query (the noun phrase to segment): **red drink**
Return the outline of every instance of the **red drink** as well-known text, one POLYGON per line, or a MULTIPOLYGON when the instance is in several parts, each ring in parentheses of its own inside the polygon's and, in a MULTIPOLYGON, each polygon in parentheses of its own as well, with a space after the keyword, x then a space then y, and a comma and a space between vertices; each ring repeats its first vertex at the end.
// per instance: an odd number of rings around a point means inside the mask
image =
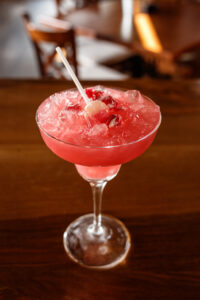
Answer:
MULTIPOLYGON (((155 136, 160 123, 160 111, 158 106, 151 100, 145 96, 141 95, 139 91, 123 91, 97 86, 97 87, 85 89, 92 102, 98 100, 106 104, 107 108, 91 116, 87 114, 84 109, 86 105, 84 101, 77 90, 70 90, 55 94, 44 101, 39 107, 37 117, 43 138, 48 147, 56 154, 65 160, 69 161, 78 165, 94 167, 99 166, 107 167, 114 166, 107 169, 109 177, 123 163, 127 162, 135 158, 144 152, 151 144, 155 136)), ((89 174, 96 179, 106 175, 106 169, 92 168, 91 172, 84 167, 78 166, 78 170, 83 176, 88 178, 89 174)))
POLYGON ((102 193, 105 186, 108 181, 115 177, 122 163, 128 162, 143 153, 151 145, 161 121, 161 116, 159 107, 147 97, 142 95, 137 91, 127 91, 117 90, 98 86, 85 90, 90 101, 87 106, 77 90, 72 90, 61 92, 50 97, 43 102, 38 109, 37 114, 37 121, 42 137, 49 148, 56 154, 63 159, 76 164, 76 168, 80 175, 90 183, 93 193, 94 213, 85 215, 80 217, 71 223, 67 228, 64 234, 63 239, 65 250, 72 259, 81 265, 94 268, 111 268, 122 262, 127 255, 131 245, 129 232, 123 224, 116 219, 101 214, 101 207, 102 193))

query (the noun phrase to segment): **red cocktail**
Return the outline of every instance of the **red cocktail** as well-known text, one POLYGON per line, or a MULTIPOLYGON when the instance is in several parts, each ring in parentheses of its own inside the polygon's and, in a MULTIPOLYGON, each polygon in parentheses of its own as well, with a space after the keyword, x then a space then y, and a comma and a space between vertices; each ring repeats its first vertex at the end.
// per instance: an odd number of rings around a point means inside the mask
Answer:
POLYGON ((150 146, 153 141, 161 121, 161 116, 159 107, 151 100, 136 90, 125 91, 98 86, 85 89, 88 98, 96 105, 87 106, 77 90, 71 90, 65 91, 52 95, 42 103, 38 109, 36 118, 42 136, 47 146, 57 155, 67 161, 74 163, 80 175, 89 182, 93 189, 94 207, 94 213, 81 217, 76 220, 69 226, 64 234, 64 245, 67 252, 73 260, 81 264, 89 267, 108 268, 116 265, 122 261, 127 254, 130 247, 130 239, 129 234, 125 226, 119 221, 107 216, 102 216, 100 212, 102 192, 107 182, 116 176, 122 164, 134 159, 141 154, 150 146))

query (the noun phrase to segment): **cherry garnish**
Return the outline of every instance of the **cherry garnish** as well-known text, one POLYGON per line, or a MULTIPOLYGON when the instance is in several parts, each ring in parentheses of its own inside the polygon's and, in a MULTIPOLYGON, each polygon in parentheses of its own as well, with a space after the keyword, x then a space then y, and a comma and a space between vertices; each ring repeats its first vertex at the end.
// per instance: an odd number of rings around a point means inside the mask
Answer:
POLYGON ((107 96, 106 96, 102 99, 100 100, 103 102, 111 109, 117 108, 117 102, 109 95, 107 96))
POLYGON ((122 118, 121 115, 115 114, 111 114, 113 115, 110 115, 106 122, 109 128, 116 127, 114 126, 119 126, 121 123, 122 118))
POLYGON ((86 94, 89 98, 93 100, 97 100, 101 98, 103 95, 103 91, 97 90, 95 90, 91 88, 86 88, 88 89, 85 89, 86 94))

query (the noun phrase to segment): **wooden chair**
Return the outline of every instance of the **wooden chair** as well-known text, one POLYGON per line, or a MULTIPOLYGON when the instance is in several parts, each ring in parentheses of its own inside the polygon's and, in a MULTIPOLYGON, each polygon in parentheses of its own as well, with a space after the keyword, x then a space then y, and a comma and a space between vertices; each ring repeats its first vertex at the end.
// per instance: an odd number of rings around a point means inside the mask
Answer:
MULTIPOLYGON (((93 51, 89 51, 88 49, 81 50, 85 47, 80 42, 79 37, 85 37, 92 40, 95 39, 95 36, 91 30, 86 30, 74 28, 76 38, 77 52, 76 50, 77 55, 76 56, 79 69, 78 75, 81 80, 119 80, 124 80, 129 76, 114 69, 104 65, 96 63, 91 63, 93 57, 89 58, 95 52, 97 55, 99 52, 99 48, 93 51), (88 53, 86 58, 81 54, 84 52, 88 53)), ((55 30, 65 30, 72 25, 68 21, 64 21, 50 16, 41 15, 38 19, 39 24, 48 28, 55 30)), ((105 48, 104 51, 105 53, 105 48)))
MULTIPOLYGON (((86 67, 88 66, 95 65, 107 67, 110 69, 117 70, 116 65, 125 63, 129 61, 134 57, 133 51, 122 45, 109 41, 98 38, 93 30, 84 28, 74 27, 74 29, 77 41, 78 49, 77 60, 79 64, 86 67)), ((60 30, 66 28, 70 23, 66 20, 58 18, 47 16, 40 16, 39 23, 48 27, 60 30)), ((120 72, 123 73, 122 67, 120 72)))
POLYGON ((26 12, 23 16, 24 24, 27 32, 31 40, 33 46, 35 50, 39 68, 41 76, 45 77, 49 76, 59 78, 66 78, 65 73, 67 72, 63 72, 63 66, 59 60, 55 49, 57 45, 65 50, 68 61, 73 68, 78 77, 78 70, 77 66, 76 53, 75 36, 73 28, 69 24, 68 28, 62 29, 54 29, 53 31, 46 28, 39 28, 31 22, 30 17, 26 12), (53 45, 53 47, 50 51, 49 48, 44 48, 44 44, 49 45, 53 45))
POLYGON ((181 51, 182 52, 178 53, 172 57, 165 57, 155 60, 155 64, 157 69, 160 74, 164 74, 167 75, 172 78, 199 78, 200 76, 200 42, 196 44, 189 46, 181 51))

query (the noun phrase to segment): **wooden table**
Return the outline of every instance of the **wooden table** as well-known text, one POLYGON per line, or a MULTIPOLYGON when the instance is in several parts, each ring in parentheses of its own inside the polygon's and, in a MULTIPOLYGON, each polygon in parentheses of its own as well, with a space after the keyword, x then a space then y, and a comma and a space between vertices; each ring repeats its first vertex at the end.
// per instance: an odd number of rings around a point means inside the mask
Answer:
MULTIPOLYGON (((196 2, 185 1, 181 4, 177 1, 170 10, 159 9, 155 14, 143 14, 141 17, 141 8, 137 7, 142 4, 137 0, 133 1, 132 10, 125 12, 122 8, 121 2, 127 3, 132 0, 110 0, 108 1, 101 1, 82 9, 73 11, 63 18, 69 21, 76 28, 81 32, 81 30, 90 32, 94 36, 100 39, 104 39, 116 42, 125 45, 136 53, 138 53, 148 60, 154 60, 157 67, 160 72, 172 74, 185 72, 181 69, 177 69, 177 61, 183 53, 193 50, 200 46, 200 20, 200 4, 196 2), (139 23, 139 17, 143 19, 139 23)), ((160 4, 158 0, 158 6, 160 4)))
MULTIPOLYGON (((147 51, 139 41, 138 30, 134 22, 137 15, 142 12, 142 3, 140 8, 139 5, 138 0, 132 2, 132 11, 127 11, 122 9, 122 1, 129 2, 132 0, 110 0, 108 1, 100 1, 94 5, 94 3, 84 8, 77 10, 71 12, 64 17, 76 27, 91 30, 97 37, 114 41, 125 45, 134 50, 140 47, 147 51), (132 18, 132 22, 127 20, 127 19, 132 18)), ((160 55, 167 55, 175 57, 187 49, 200 44, 200 31, 196 29, 200 28, 200 4, 196 2, 185 1, 181 4, 177 1, 170 10, 159 9, 156 13, 148 15, 154 27, 156 33, 160 41, 162 48, 160 55), (173 30, 169 30, 170 27, 173 30)))
POLYGON ((200 168, 200 86, 198 82, 174 82, 145 80, 113 82, 103 82, 103 84, 120 87, 140 89, 155 100, 161 107, 163 118, 156 140, 147 152, 137 159, 123 166, 117 177, 107 185, 104 195, 103 211, 121 219, 127 226, 131 234, 133 243, 129 256, 125 263, 111 270, 97 271, 83 268, 71 261, 65 253, 62 243, 62 235, 68 224, 78 216, 92 211, 91 191, 88 184, 77 173, 73 165, 62 160, 49 151, 42 141, 35 122, 35 111, 41 101, 54 92, 72 87, 72 82, 56 81, 18 80, 0 80, 0 119, 1 133, 0 166, 1 197, 0 208, 0 299, 107 299, 168 299, 200 299, 200 192, 199 188, 200 168))

